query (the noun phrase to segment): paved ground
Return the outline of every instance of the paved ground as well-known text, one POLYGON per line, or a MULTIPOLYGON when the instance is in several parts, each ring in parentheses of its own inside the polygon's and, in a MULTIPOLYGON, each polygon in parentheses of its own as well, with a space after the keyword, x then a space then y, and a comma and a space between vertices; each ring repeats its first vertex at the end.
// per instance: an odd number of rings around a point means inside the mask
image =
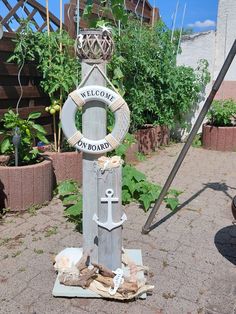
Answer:
MULTIPOLYGON (((116 313, 177 314, 182 313, 231 314, 236 313, 236 275, 235 271, 236 257, 236 226, 232 225, 231 204, 231 197, 236 195, 236 153, 227 153, 215 152, 192 147, 177 177, 174 182, 173 186, 184 191, 180 198, 183 204, 177 214, 171 215, 169 210, 161 208, 156 218, 158 226, 148 235, 141 235, 140 230, 148 216, 133 203, 125 209, 129 219, 124 228, 124 248, 142 248, 144 264, 150 267, 149 282, 155 285, 154 293, 146 299, 127 303, 99 300, 53 298, 51 294, 55 278, 51 260, 53 255, 68 246, 81 246, 82 240, 81 235, 73 231, 73 225, 65 221, 63 217, 63 209, 59 200, 55 198, 48 206, 41 208, 34 216, 28 212, 22 215, 7 217, 0 225, 0 313, 25 313, 38 314, 61 313, 116 313)), ((181 147, 179 143, 163 150, 136 166, 145 172, 153 182, 164 183, 181 147)))

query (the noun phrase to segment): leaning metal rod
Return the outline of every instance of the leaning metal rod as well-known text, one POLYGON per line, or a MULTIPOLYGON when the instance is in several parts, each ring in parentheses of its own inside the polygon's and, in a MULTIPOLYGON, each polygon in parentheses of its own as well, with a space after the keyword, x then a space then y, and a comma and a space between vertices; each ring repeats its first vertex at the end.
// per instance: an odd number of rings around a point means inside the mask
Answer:
POLYGON ((149 233, 155 226, 151 227, 151 223, 152 223, 157 211, 159 208, 163 200, 167 193, 169 188, 179 169, 193 141, 193 140, 197 133, 207 113, 216 94, 219 89, 230 66, 235 56, 236 52, 236 39, 232 46, 216 80, 208 97, 205 102, 203 107, 197 119, 193 128, 189 135, 187 140, 176 161, 167 179, 157 200, 156 201, 154 206, 145 224, 142 229, 142 233, 145 234, 149 233))

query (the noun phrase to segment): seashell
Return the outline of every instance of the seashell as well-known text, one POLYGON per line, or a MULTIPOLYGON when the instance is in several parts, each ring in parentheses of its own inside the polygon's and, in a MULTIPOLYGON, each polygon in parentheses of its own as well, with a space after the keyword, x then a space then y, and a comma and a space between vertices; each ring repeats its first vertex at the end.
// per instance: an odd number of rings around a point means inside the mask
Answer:
POLYGON ((82 258, 83 252, 82 254, 82 249, 78 248, 67 248, 63 250, 55 257, 55 262, 54 267, 56 271, 60 272, 64 272, 71 271, 74 267, 80 260, 82 258))

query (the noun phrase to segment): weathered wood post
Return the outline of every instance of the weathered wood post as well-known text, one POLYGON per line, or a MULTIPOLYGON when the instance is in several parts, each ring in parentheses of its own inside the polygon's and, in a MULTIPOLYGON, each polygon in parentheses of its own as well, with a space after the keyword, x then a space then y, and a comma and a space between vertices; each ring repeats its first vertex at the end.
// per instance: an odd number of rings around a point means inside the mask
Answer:
MULTIPOLYGON (((97 262, 98 256, 98 228, 96 224, 92 219, 94 214, 98 212, 97 180, 94 166, 94 162, 98 159, 100 155, 93 155, 85 153, 83 155, 83 247, 84 251, 92 249, 92 260, 97 262)), ((78 54, 82 60, 82 80, 86 76, 94 65, 97 64, 104 73, 106 73, 106 61, 112 56, 113 48, 113 42, 111 36, 107 32, 105 33, 100 30, 88 30, 84 31, 81 31, 81 42, 78 42, 78 46, 77 48, 78 54)), ((99 102, 91 101, 83 111, 82 122, 82 133, 89 139, 97 140, 106 137, 106 107, 99 102)), ((96 85, 105 86, 106 82, 100 72, 95 68, 83 86, 96 85)))
POLYGON ((115 167, 108 166, 104 171, 98 164, 97 167, 97 175, 98 197, 98 217, 94 216, 94 220, 98 222, 98 262, 112 270, 116 270, 117 268, 121 268, 122 244, 122 223, 127 219, 125 214, 122 211, 122 197, 121 193, 122 179, 122 168, 121 163, 118 162, 115 167))

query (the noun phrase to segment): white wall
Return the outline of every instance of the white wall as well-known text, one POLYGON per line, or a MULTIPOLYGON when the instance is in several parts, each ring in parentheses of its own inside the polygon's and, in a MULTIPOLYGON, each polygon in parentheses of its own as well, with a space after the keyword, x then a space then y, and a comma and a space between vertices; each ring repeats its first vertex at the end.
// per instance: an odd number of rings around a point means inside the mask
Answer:
MULTIPOLYGON (((181 45, 182 53, 178 55, 177 62, 178 65, 182 65, 189 66, 196 69, 199 59, 206 59, 209 64, 208 70, 210 73, 211 77, 213 77, 214 69, 215 42, 215 31, 208 31, 210 32, 197 33, 183 37, 181 45)), ((186 120, 193 126, 198 116, 206 98, 211 90, 212 82, 210 82, 206 87, 206 88, 202 95, 201 100, 198 104, 193 104, 191 112, 186 116, 186 120)), ((174 132, 177 137, 183 140, 185 139, 189 132, 187 131, 184 132, 179 129, 174 132)))
MULTIPOLYGON (((217 26, 216 43, 215 60, 214 75, 214 79, 216 78, 219 72, 230 49, 233 43, 236 38, 236 0, 219 0, 218 9, 217 26)), ((235 58, 226 76, 225 81, 236 81, 236 60, 235 58)))

